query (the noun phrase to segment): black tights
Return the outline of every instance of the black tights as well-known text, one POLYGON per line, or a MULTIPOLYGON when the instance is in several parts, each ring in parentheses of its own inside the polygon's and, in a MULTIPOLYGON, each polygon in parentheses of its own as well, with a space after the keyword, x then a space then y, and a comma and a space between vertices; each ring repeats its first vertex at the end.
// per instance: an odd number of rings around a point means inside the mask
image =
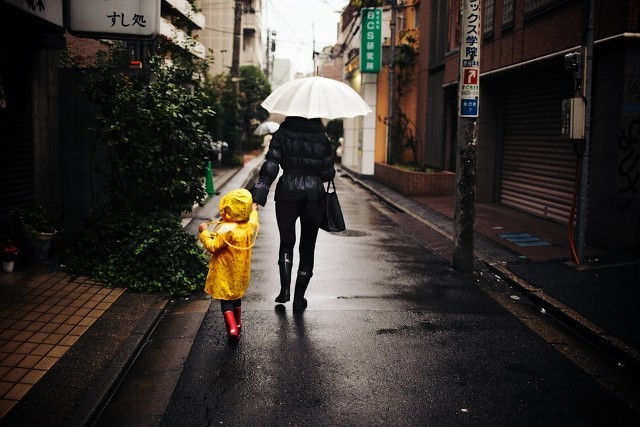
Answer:
POLYGON ((233 311, 235 307, 236 308, 241 307, 241 299, 238 299, 234 300, 220 300, 221 306, 221 310, 223 313, 227 311, 233 311))
POLYGON ((309 212, 318 211, 317 203, 302 201, 295 202, 285 201, 276 201, 275 208, 277 221, 280 237, 279 259, 282 260, 285 253, 293 256, 293 251, 296 241, 296 221, 300 217, 301 230, 301 234, 299 246, 299 255, 300 257, 299 270, 312 272, 314 265, 314 255, 317 236, 319 228, 317 223, 309 212))

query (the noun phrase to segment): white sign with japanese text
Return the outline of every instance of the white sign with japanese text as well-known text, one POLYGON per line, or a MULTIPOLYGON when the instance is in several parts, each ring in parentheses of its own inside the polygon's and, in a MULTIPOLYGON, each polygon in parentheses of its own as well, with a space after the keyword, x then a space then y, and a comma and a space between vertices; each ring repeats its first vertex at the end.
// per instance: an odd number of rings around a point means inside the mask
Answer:
POLYGON ((460 58, 460 75, 458 85, 458 111, 460 117, 468 117, 477 118, 479 109, 480 79, 480 70, 481 18, 481 9, 480 0, 461 0, 461 33, 460 58))
POLYGON ((159 33, 161 0, 69 0, 69 31, 77 35, 84 34, 102 38, 152 38, 159 33))

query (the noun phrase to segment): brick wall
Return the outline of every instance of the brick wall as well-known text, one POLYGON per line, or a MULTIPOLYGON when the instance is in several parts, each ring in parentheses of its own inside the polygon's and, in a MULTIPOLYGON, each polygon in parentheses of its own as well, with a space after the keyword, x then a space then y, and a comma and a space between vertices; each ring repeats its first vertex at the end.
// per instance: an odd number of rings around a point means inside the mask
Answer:
POLYGON ((78 66, 94 66, 94 64, 97 52, 100 51, 107 53, 109 52, 109 47, 107 43, 97 39, 77 37, 65 32, 65 36, 67 43, 67 49, 71 55, 75 58, 78 66))
POLYGON ((403 194, 410 196, 418 196, 453 195, 455 187, 455 174, 448 171, 420 172, 415 172, 392 166, 382 163, 375 163, 374 170, 374 179, 379 182, 403 194))

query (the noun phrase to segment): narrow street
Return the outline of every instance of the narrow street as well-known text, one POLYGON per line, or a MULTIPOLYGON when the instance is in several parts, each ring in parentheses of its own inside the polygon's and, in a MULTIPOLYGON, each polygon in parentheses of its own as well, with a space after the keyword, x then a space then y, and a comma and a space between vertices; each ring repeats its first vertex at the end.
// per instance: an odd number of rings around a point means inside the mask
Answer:
POLYGON ((624 426, 638 424, 638 382, 616 372, 616 366, 486 270, 469 276, 451 270, 444 243, 439 251, 438 235, 425 245, 425 233, 347 178, 336 180, 348 230, 340 234, 319 234, 314 273, 307 295, 310 304, 303 314, 292 314, 290 302, 284 306, 273 303, 279 284, 277 265, 278 236, 272 200, 260 211, 261 229, 253 254, 252 285, 243 302, 243 335, 239 345, 229 347, 218 303, 200 295, 173 304, 95 425, 349 425, 525 426, 536 425, 624 426))

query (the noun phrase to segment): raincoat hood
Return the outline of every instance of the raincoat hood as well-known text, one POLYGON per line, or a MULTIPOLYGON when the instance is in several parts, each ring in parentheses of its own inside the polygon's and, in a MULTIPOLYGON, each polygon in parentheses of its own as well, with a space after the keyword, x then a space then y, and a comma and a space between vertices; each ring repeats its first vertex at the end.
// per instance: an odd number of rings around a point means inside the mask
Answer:
POLYGON ((221 216, 226 216, 227 221, 240 222, 245 222, 249 220, 252 209, 252 205, 253 201, 251 193, 245 189, 236 189, 225 194, 221 199, 219 203, 219 211, 221 216))

